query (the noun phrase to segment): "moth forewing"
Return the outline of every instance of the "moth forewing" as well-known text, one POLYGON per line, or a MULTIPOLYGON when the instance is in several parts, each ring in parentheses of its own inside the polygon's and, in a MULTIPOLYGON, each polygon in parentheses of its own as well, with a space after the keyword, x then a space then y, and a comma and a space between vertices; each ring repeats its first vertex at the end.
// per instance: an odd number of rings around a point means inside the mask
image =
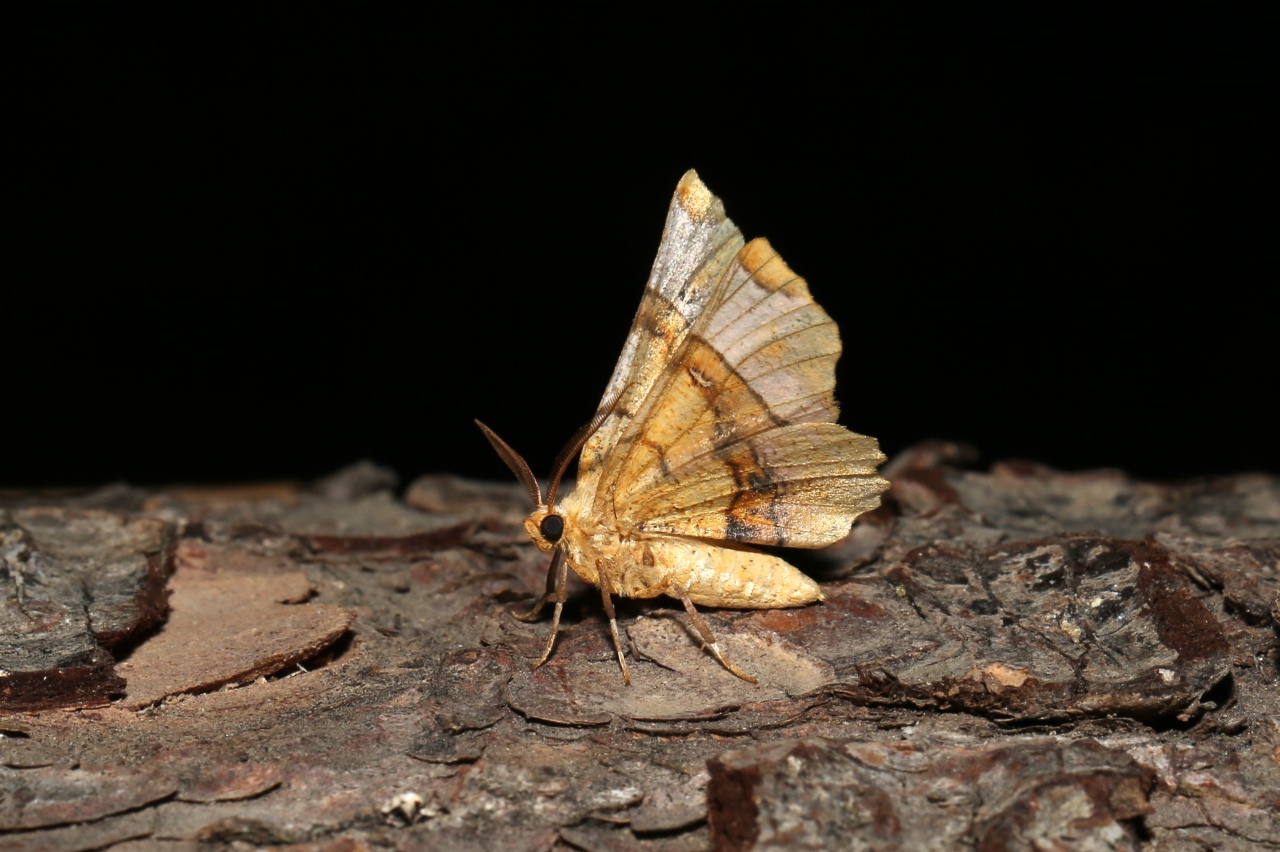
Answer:
MULTIPOLYGON (((545 593, 529 617, 550 601, 556 604, 550 638, 536 668, 550 656, 565 596, 566 568, 599 589, 623 676, 631 682, 610 596, 646 598, 665 594, 680 600, 707 650, 736 676, 755 681, 727 660, 695 605, 756 609, 797 606, 823 600, 817 584, 781 558, 752 549, 751 544, 822 547, 846 536, 856 516, 875 507, 888 484, 876 474, 884 458, 875 440, 835 424, 834 367, 842 349, 835 323, 813 300, 807 285, 762 238, 746 244, 719 202, 691 170, 678 184, 655 263, 629 335, 596 417, 570 443, 581 448, 577 488, 556 507, 556 487, 570 455, 561 454, 544 507, 535 485, 529 491, 539 505, 524 524, 533 542, 554 555, 545 593)), ((532 476, 516 453, 485 429, 495 447, 529 489, 532 476)))

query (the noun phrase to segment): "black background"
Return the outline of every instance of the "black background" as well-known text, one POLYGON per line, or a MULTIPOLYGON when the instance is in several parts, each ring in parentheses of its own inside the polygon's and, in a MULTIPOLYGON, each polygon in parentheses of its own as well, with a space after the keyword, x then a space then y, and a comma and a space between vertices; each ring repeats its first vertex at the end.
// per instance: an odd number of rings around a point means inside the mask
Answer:
POLYGON ((1275 192, 1265 181, 1273 106, 1262 23, 1248 20, 930 17, 757 17, 725 7, 702 19, 513 16, 488 7, 454 18, 297 10, 225 19, 64 12, 12 31, 30 50, 16 83, 8 196, 18 219, 2 317, 6 360, 0 486, 312 478, 363 456, 394 467, 406 478, 438 470, 491 479, 509 476, 470 421, 482 417, 544 473, 561 442, 592 413, 620 350, 656 249, 671 192, 684 169, 696 168, 748 237, 766 235, 840 325, 845 344, 837 389, 847 426, 878 437, 890 453, 932 436, 971 442, 987 461, 1016 455, 1068 469, 1113 466, 1158 479, 1280 468, 1275 441, 1275 192))

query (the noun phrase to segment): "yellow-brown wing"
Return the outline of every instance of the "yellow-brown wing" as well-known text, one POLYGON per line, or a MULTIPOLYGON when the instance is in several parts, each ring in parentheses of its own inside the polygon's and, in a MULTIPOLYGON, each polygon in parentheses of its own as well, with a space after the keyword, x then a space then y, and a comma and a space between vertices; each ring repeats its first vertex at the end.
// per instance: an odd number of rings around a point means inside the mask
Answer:
POLYGON ((726 216, 721 201, 711 194, 692 169, 683 176, 673 196, 657 256, 629 334, 602 401, 610 401, 619 396, 615 408, 583 447, 579 463, 577 491, 588 494, 595 492, 604 463, 665 370, 675 352, 682 346, 690 328, 714 296, 728 267, 744 243, 741 233, 726 216))
POLYGON ((876 475, 876 466, 884 460, 874 439, 853 433, 839 425, 806 423, 779 427, 722 447, 672 473, 665 486, 642 495, 619 511, 633 529, 750 543, 798 547, 824 547, 846 536, 855 517, 877 506, 887 484, 876 475))
POLYGON ((663 362, 643 399, 630 407, 631 418, 613 438, 594 483, 594 513, 615 517, 622 531, 660 532, 761 544, 819 547, 846 536, 854 517, 876 506, 887 484, 875 474, 884 457, 873 440, 835 425, 834 366, 842 349, 834 321, 811 299, 806 282, 793 273, 765 240, 758 239, 740 249, 724 267, 704 307, 663 362))

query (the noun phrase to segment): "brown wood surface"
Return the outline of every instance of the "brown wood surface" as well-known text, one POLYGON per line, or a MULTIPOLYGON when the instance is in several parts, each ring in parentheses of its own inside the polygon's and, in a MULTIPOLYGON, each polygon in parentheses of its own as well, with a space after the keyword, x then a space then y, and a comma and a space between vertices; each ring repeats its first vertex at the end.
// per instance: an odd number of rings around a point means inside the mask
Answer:
POLYGON ((676 601, 620 601, 619 618, 631 646, 633 686, 624 685, 594 591, 575 585, 553 657, 534 672, 549 625, 513 620, 543 587, 545 562, 519 526, 526 510, 519 487, 426 476, 397 498, 390 472, 360 464, 313 485, 0 494, 0 582, 0 850, 286 846, 313 849, 654 849, 929 848, 1239 849, 1280 846, 1280 710, 1275 629, 1280 616, 1280 480, 1251 474, 1177 484, 1140 483, 1114 471, 1063 474, 1022 462, 966 471, 955 446, 921 446, 889 464, 890 499, 830 550, 788 554, 823 586, 826 602, 796 610, 708 612, 707 617, 733 661, 760 678, 756 686, 733 677, 702 651, 676 601))

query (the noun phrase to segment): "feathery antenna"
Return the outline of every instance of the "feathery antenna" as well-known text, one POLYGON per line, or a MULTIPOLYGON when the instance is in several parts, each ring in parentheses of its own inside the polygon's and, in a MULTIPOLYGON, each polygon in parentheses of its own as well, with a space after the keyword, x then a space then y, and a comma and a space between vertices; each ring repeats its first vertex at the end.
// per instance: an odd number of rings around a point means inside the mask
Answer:
MULTIPOLYGON (((529 496, 539 508, 543 505, 540 488, 534 475, 524 459, 487 426, 477 419, 475 422, 484 434, 498 454, 525 488, 529 496)), ((551 491, 554 495, 554 485, 551 491)))
POLYGON ((553 507, 560 482, 570 463, 590 438, 613 412, 628 386, 624 386, 611 398, 605 401, 590 422, 581 427, 566 444, 557 457, 553 465, 547 500, 548 507, 553 507))

